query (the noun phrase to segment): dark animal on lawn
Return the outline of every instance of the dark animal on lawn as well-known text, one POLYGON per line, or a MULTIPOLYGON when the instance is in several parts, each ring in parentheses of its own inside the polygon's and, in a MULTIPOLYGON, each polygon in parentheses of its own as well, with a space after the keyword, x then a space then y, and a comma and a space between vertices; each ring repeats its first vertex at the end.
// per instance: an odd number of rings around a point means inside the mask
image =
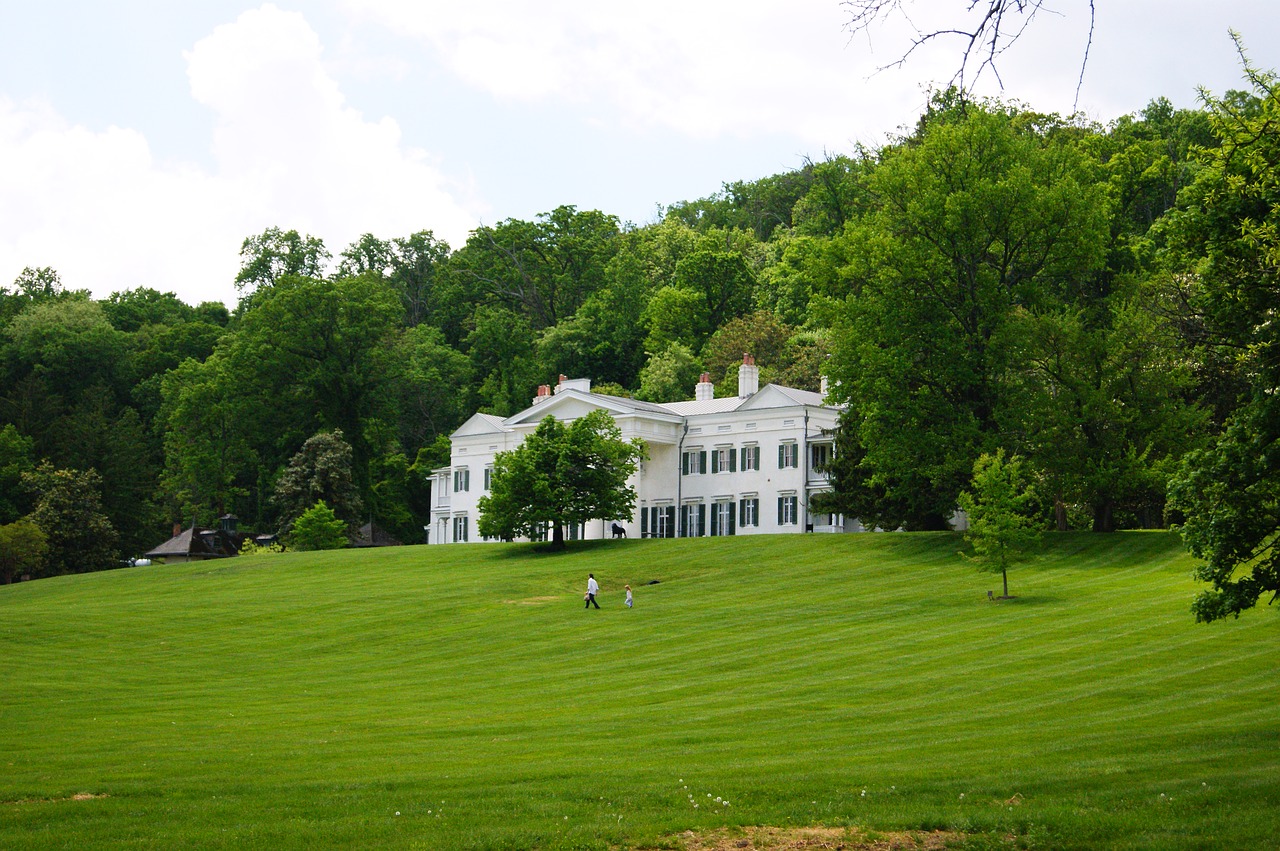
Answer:
POLYGON ((612 523, 612 537, 615 539, 622 538, 626 538, 627 534, 625 528, 616 523, 612 523))

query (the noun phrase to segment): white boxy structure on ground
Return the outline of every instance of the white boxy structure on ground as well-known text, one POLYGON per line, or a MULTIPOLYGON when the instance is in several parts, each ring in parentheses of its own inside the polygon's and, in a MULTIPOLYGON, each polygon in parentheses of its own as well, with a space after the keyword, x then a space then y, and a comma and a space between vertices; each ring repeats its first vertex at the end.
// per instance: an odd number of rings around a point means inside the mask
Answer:
POLYGON ((691 537, 774 533, 862 531, 859 524, 836 515, 812 515, 807 508, 811 495, 831 488, 823 467, 831 455, 839 408, 825 404, 823 394, 775 385, 758 386, 758 368, 748 354, 739 372, 739 394, 732 398, 713 398, 714 385, 704 373, 691 401, 657 404, 591 392, 589 379, 561 379, 554 392, 544 384, 530 407, 506 419, 477 413, 452 434, 451 465, 435 470, 429 544, 481 541, 476 532, 479 499, 488 491, 495 455, 518 446, 546 415, 567 422, 601 408, 616 420, 624 438, 640 437, 649 453, 630 482, 638 496, 633 518, 602 518, 565 531, 567 540, 608 538, 613 522, 625 528, 628 537, 691 537))

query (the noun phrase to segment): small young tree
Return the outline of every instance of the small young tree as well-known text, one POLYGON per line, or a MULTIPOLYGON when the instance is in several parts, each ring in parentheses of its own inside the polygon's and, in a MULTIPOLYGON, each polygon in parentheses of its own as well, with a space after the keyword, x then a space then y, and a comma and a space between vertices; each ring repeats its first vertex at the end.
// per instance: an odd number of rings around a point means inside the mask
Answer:
POLYGON ((479 500, 480 517, 477 526, 481 536, 497 538, 534 537, 537 530, 553 525, 553 548, 564 548, 564 526, 592 519, 608 519, 630 516, 634 509, 636 492, 627 482, 646 452, 640 439, 623 440, 618 426, 607 412, 596 410, 566 426, 550 415, 542 420, 535 431, 516 449, 496 455, 490 493, 479 500))
POLYGON ((337 549, 346 547, 348 543, 346 524, 321 500, 297 518, 289 538, 290 543, 294 549, 302 551, 337 549))
POLYGON ((1024 479, 1021 459, 1017 455, 1005 459, 1004 450, 998 450, 995 455, 983 454, 975 461, 971 492, 961 492, 958 499, 960 508, 968 515, 969 529, 963 534, 974 555, 961 554, 985 572, 1001 573, 1003 581, 1003 598, 1008 598, 1007 570, 1010 564, 1020 561, 1039 543, 1041 532, 1025 513, 1032 497, 1024 479))

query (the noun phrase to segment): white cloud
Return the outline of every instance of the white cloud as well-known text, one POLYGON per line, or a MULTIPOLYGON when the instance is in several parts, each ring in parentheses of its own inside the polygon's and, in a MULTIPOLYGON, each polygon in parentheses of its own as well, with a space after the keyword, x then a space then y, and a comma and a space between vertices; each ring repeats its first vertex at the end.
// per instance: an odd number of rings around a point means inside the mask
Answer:
POLYGON ((91 289, 97 297, 143 284, 176 292, 187 301, 233 300, 239 242, 271 225, 297 229, 323 238, 334 255, 365 231, 391 238, 426 228, 459 245, 476 218, 459 196, 469 190, 451 186, 425 151, 404 145, 397 123, 388 117, 372 123, 347 105, 337 83, 323 68, 320 39, 302 16, 267 5, 217 29, 186 53, 192 95, 215 114, 212 171, 188 164, 157 162, 140 132, 116 127, 98 131, 70 123, 45 103, 0 102, 0 282, 9 283, 24 266, 53 265, 69 287, 91 289))
POLYGON ((774 133, 797 136, 820 145, 862 126, 854 106, 869 99, 907 115, 922 99, 911 81, 883 78, 867 83, 875 63, 862 52, 846 49, 845 16, 838 3, 822 0, 781 4, 767 0, 716 2, 661 0, 626 5, 555 0, 531 4, 514 0, 467 4, 402 0, 350 0, 347 6, 399 33, 425 41, 452 72, 474 87, 501 99, 574 103, 603 121, 616 121, 635 128, 673 129, 696 138, 774 133))
MULTIPOLYGON (((948 84, 958 67, 962 40, 944 37, 916 51, 901 68, 875 72, 899 59, 918 32, 973 22, 958 0, 911 0, 865 33, 851 36, 845 27, 852 12, 837 0, 662 0, 625 4, 564 0, 483 0, 466 4, 443 0, 343 0, 351 12, 427 44, 443 65, 471 86, 498 99, 572 105, 598 124, 676 132, 695 139, 791 136, 813 153, 822 148, 846 149, 850 141, 877 143, 901 125, 912 124, 926 103, 928 87, 948 84)), ((1185 106, 1196 83, 1215 86, 1224 73, 1229 84, 1239 76, 1225 32, 1228 25, 1244 29, 1247 41, 1261 49, 1277 31, 1274 0, 1244 0, 1207 6, 1198 0, 1134 0, 1099 8, 1080 106, 1104 121, 1141 108, 1151 98, 1167 93, 1185 106)), ((1090 25, 1088 5, 1073 1, 1044 7, 1019 44, 1000 58, 1001 81, 985 71, 978 92, 1020 100, 1041 111, 1071 112, 1090 25)))

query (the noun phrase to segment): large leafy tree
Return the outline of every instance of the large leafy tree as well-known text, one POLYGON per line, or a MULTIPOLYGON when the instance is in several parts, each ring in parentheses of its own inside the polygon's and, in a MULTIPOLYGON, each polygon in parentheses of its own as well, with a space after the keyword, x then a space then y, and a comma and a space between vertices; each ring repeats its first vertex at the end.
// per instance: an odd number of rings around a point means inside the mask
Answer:
POLYGON ((497 538, 534 537, 550 525, 554 548, 564 547, 564 527, 594 519, 616 519, 632 515, 637 494, 628 482, 646 452, 640 439, 623 440, 616 422, 604 411, 593 411, 567 425, 548 415, 518 448, 496 455, 490 493, 480 499, 478 530, 485 537, 497 538))
POLYGON ((248 306, 257 291, 270 287, 285 276, 321 277, 331 256, 320 238, 309 235, 302 235, 296 230, 283 231, 278 227, 269 227, 261 234, 245 238, 240 251, 241 268, 235 279, 236 288, 242 293, 241 308, 248 306))
POLYGON ((1205 97, 1221 147, 1207 152, 1195 183, 1180 197, 1180 208, 1171 225, 1171 244, 1192 282, 1189 291, 1201 328, 1201 351, 1211 363, 1231 363, 1238 392, 1222 433, 1209 448, 1189 454, 1171 488, 1171 504, 1186 515, 1182 533, 1191 552, 1204 561, 1196 575, 1211 586, 1197 597, 1192 609, 1198 621, 1211 621, 1245 611, 1266 594, 1280 596, 1280 361, 1280 328, 1275 319, 1280 310, 1280 78, 1244 65, 1255 92, 1252 99, 1205 97))
POLYGON ((49 576, 105 570, 118 566, 117 534, 103 510, 101 497, 102 479, 94 470, 58 469, 46 462, 23 476, 23 484, 34 494, 35 506, 28 518, 45 534, 48 546, 45 563, 40 575, 49 576))
POLYGON ((34 441, 20 432, 12 423, 0 427, 0 523, 12 522, 25 513, 26 509, 20 486, 23 473, 30 471, 34 464, 32 454, 34 441))
POLYGON ((358 526, 363 505, 359 491, 353 479, 353 452, 340 430, 321 432, 309 437, 292 459, 276 483, 274 499, 281 512, 281 530, 287 533, 299 517, 319 502, 324 504, 352 530, 358 526))
POLYGON ((845 478, 873 484, 881 496, 871 520, 887 527, 941 528, 971 474, 976 457, 999 446, 1018 314, 1056 307, 1070 282, 1101 267, 1107 224, 1105 195, 1092 183, 1090 163, 1068 135, 1049 122, 1003 109, 969 104, 936 114, 917 138, 887 151, 868 180, 878 209, 845 231, 852 289, 836 322, 831 372, 838 399, 850 403, 842 427, 856 435, 865 476, 845 478))
POLYGON ((395 383, 401 365, 395 356, 402 309, 395 293, 383 279, 369 274, 333 280, 287 276, 257 295, 254 306, 244 314, 239 332, 227 347, 228 367, 242 398, 253 400, 254 445, 270 470, 283 465, 289 454, 317 429, 341 429, 353 449, 356 480, 362 487, 367 484, 367 465, 373 454, 366 436, 366 425, 373 420, 397 422, 395 383))
POLYGON ((373 274, 384 278, 399 295, 404 308, 406 326, 413 327, 431 318, 439 307, 441 297, 437 290, 437 279, 449 257, 450 249, 447 242, 436 239, 431 230, 416 232, 408 237, 382 240, 370 234, 364 234, 354 243, 342 252, 336 273, 339 278, 365 274, 373 274))
POLYGON ((1058 529, 1067 529, 1067 505, 1080 505, 1090 512, 1093 531, 1108 532, 1125 525, 1162 526, 1167 479, 1184 452, 1195 446, 1206 422, 1200 409, 1186 401, 1192 378, 1182 353, 1170 344, 1165 326, 1141 299, 1118 292, 1090 304, 1091 310, 1068 307, 1035 315, 1024 314, 1015 350, 1020 367, 1011 373, 1010 403, 1002 421, 1039 473, 1047 496, 1053 499, 1058 529))
POLYGON ((491 227, 483 226, 475 230, 465 246, 450 259, 461 298, 493 302, 521 312, 536 331, 550 327, 573 315, 589 295, 604 287, 607 262, 617 252, 619 232, 617 218, 595 211, 578 211, 574 206, 561 206, 532 222, 510 219, 491 227))
POLYGON ((218 351, 202 363, 190 358, 164 376, 162 394, 164 399, 158 419, 164 424, 164 448, 165 464, 161 485, 168 510, 177 519, 220 516, 231 511, 237 500, 248 494, 259 455, 254 448, 254 414, 258 408, 241 392, 242 386, 230 367, 224 352, 218 351))

